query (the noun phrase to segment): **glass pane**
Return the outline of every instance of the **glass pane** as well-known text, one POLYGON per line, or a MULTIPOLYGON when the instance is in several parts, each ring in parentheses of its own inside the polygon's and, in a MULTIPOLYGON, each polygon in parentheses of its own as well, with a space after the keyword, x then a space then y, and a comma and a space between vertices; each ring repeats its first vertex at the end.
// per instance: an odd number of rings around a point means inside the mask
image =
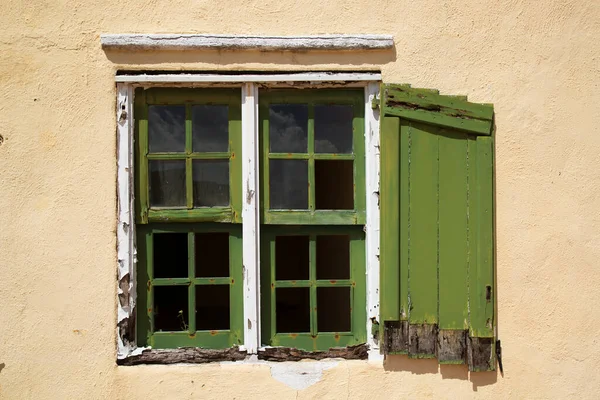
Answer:
POLYGON ((194 207, 229 206, 229 160, 193 160, 193 181, 194 207))
POLYGON ((149 181, 150 205, 159 207, 174 206, 186 206, 185 166, 185 160, 173 160, 165 161, 151 160, 149 163, 149 181))
POLYGON ((196 288, 196 330, 228 330, 230 327, 230 285, 198 285, 196 288))
POLYGON ((323 235, 317 236, 316 245, 316 267, 317 279, 327 279, 331 280, 350 279, 350 238, 346 235, 323 235))
POLYGON ((269 160, 270 187, 270 209, 308 209, 308 160, 269 160))
POLYGON ((188 237, 187 233, 155 233, 153 236, 153 274, 154 278, 175 278, 188 277, 188 247, 187 243, 188 237))
POLYGON ((269 132, 270 152, 275 153, 307 153, 308 123, 308 106, 305 104, 284 104, 282 105, 271 105, 269 109, 269 132))
POLYGON ((314 122, 315 126, 315 153, 352 153, 353 141, 353 107, 349 105, 317 105, 315 108, 314 122))
POLYGON ((318 332, 347 332, 351 331, 351 300, 349 287, 319 287, 317 290, 317 326, 318 332))
POLYGON ((228 105, 197 105, 192 107, 192 146, 193 152, 228 152, 228 105))
POLYGON ((354 209, 354 192, 353 169, 353 161, 349 160, 315 160, 315 208, 327 210, 350 210, 354 209))
POLYGON ((154 286, 154 331, 183 331, 187 330, 189 321, 188 316, 188 285, 181 286, 154 286))
POLYGON ((185 152, 185 106, 157 106, 148 106, 148 144, 150 153, 159 152, 185 152))
POLYGON ((276 288, 276 333, 293 333, 310 332, 310 303, 309 288, 276 288))
POLYGON ((195 269, 196 277, 204 278, 225 277, 229 277, 229 234, 225 232, 212 232, 208 233, 199 233, 195 234, 195 269))
POLYGON ((309 280, 309 236, 276 236, 275 251, 276 280, 309 280))

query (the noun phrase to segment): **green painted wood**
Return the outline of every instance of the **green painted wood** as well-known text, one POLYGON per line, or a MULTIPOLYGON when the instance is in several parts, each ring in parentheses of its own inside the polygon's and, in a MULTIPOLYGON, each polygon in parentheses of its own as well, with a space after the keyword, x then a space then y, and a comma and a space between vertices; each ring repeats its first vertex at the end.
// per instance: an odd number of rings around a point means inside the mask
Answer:
POLYGON ((475 197, 478 206, 476 212, 477 236, 470 238, 476 241, 477 250, 476 263, 476 268, 470 270, 471 280, 471 295, 470 304, 471 318, 470 335, 474 337, 494 337, 494 292, 495 291, 493 265, 493 142, 491 137, 477 138, 473 147, 476 154, 475 164, 476 168, 475 192, 471 191, 470 196, 475 197))
POLYGON ((400 209, 399 228, 400 235, 398 240, 399 246, 394 252, 399 252, 399 264, 400 270, 399 274, 400 282, 400 321, 408 321, 409 309, 409 242, 409 233, 410 219, 409 217, 410 203, 409 191, 410 187, 410 155, 411 151, 410 144, 410 128, 409 121, 404 120, 400 120, 400 140, 400 161, 399 186, 400 209))
POLYGON ((241 223, 242 194, 241 147, 241 93, 239 88, 229 89, 152 88, 144 91, 140 91, 135 100, 137 128, 136 133, 137 150, 136 157, 137 182, 136 191, 139 207, 138 223, 161 222, 227 222, 241 223), (180 159, 186 161, 186 207, 168 209, 150 208, 148 200, 148 159, 157 160, 169 160, 180 159), (163 153, 148 154, 148 123, 147 110, 149 105, 185 105, 186 110, 185 133, 185 152, 163 153), (229 114, 229 152, 209 153, 192 153, 192 106, 202 104, 224 104, 228 106, 229 114), (191 162, 195 159, 230 159, 230 207, 193 207, 193 166, 191 162))
POLYGON ((366 223, 365 210, 366 199, 365 186, 364 139, 364 91, 355 89, 321 90, 307 89, 303 90, 287 89, 275 89, 261 91, 259 110, 261 147, 261 187, 263 195, 261 197, 261 222, 265 224, 362 224, 366 223), (354 160, 355 209, 352 217, 347 217, 348 211, 334 211, 337 215, 329 212, 317 211, 313 212, 315 208, 315 167, 313 162, 317 159, 329 160, 344 159, 350 159, 354 160), (269 159, 308 159, 309 202, 307 211, 270 211, 269 196, 269 159), (314 107, 319 104, 347 104, 352 105, 354 110, 353 129, 353 154, 314 154, 314 107), (308 104, 308 144, 307 153, 295 153, 291 154, 283 153, 269 154, 269 104, 308 104))
POLYGON ((410 106, 438 112, 443 114, 460 118, 465 118, 476 119, 484 121, 491 121, 493 116, 493 107, 485 104, 470 103, 454 96, 446 96, 435 93, 425 93, 421 90, 392 85, 386 85, 384 89, 387 103, 402 103, 398 107, 410 106))
POLYGON ((147 158, 148 148, 148 139, 147 135, 148 129, 148 122, 147 107, 145 106, 146 98, 146 91, 142 88, 137 88, 135 94, 134 106, 135 120, 136 121, 135 128, 135 158, 136 162, 135 169, 135 191, 136 221, 139 225, 148 223, 147 215, 148 205, 148 162, 147 158))
POLYGON ((409 194, 409 203, 408 238, 408 272, 409 320, 411 324, 434 324, 438 322, 438 272, 437 268, 438 246, 438 137, 432 133, 431 126, 409 122, 405 129, 409 136, 409 194))
POLYGON ((473 119, 458 118, 439 113, 440 112, 415 109, 410 107, 404 108, 386 106, 384 110, 386 115, 401 117, 408 120, 449 128, 459 129, 474 134, 485 135, 489 135, 492 127, 492 122, 473 119))
POLYGON ((398 245, 400 241, 400 199, 399 195, 404 192, 400 190, 400 176, 398 172, 398 165, 400 158, 400 118, 386 116, 381 120, 380 145, 380 217, 380 321, 381 325, 385 321, 396 321, 400 316, 399 300, 400 296, 400 265, 399 261, 400 249, 398 245))
POLYGON ((366 289, 364 232, 360 227, 348 226, 271 226, 265 226, 261 232, 262 249, 261 256, 261 265, 269 267, 261 269, 261 285, 263 289, 261 298, 262 314, 262 341, 264 345, 293 347, 309 351, 320 350, 326 350, 332 347, 339 347, 358 344, 366 342, 366 289), (304 333, 276 333, 276 314, 275 310, 276 298, 275 288, 306 287, 310 288, 310 332, 304 333), (275 237, 283 235, 309 235, 309 279, 296 281, 275 281, 275 237), (352 331, 345 333, 319 333, 317 323, 318 310, 317 305, 317 287, 349 287, 351 294, 351 323, 352 331), (350 236, 350 279, 340 280, 316 280, 316 236, 342 234, 350 236))
POLYGON ((265 224, 290 225, 350 225, 363 224, 365 219, 365 211, 357 212, 350 210, 332 211, 334 210, 299 211, 295 210, 291 211, 276 210, 278 211, 265 211, 263 219, 265 224))
MULTIPOLYGON (((196 289, 194 284, 190 284, 188 288, 188 329, 189 333, 193 335, 196 331, 196 289)), ((193 232, 188 232, 188 277, 191 283, 195 277, 195 236, 193 232)))
POLYGON ((138 243, 139 253, 140 279, 144 279, 144 284, 138 284, 138 304, 145 306, 138 309, 138 345, 149 345, 155 348, 172 348, 189 346, 209 348, 224 348, 243 344, 243 300, 242 279, 243 275, 242 256, 242 226, 237 224, 205 223, 198 224, 183 223, 151 224, 138 227, 138 243), (153 234, 167 232, 188 232, 188 277, 182 278, 161 278, 153 279, 153 234), (153 294, 155 286, 178 286, 189 286, 188 297, 188 326, 186 332, 154 332, 153 294), (200 232, 229 232, 229 240, 230 277, 218 278, 195 278, 195 234, 200 232), (196 331, 196 286, 214 285, 223 284, 230 286, 230 325, 228 330, 196 331))
POLYGON ((218 207, 207 207, 203 208, 195 208, 190 210, 184 209, 172 209, 166 208, 160 209, 156 208, 148 211, 147 218, 149 222, 234 222, 235 220, 234 210, 232 208, 218 207))
POLYGON ((439 329, 457 329, 462 330, 468 328, 468 286, 467 255, 468 250, 467 227, 468 204, 467 199, 467 135, 459 132, 440 129, 438 133, 439 147, 439 329))
MULTIPOLYGON (((309 296, 310 298, 310 333, 315 336, 316 336, 318 332, 317 307, 317 289, 315 285, 311 285, 309 290, 310 292, 309 296)), ((312 234, 314 235, 310 235, 309 248, 309 278, 312 282, 316 282, 316 235, 312 234)))

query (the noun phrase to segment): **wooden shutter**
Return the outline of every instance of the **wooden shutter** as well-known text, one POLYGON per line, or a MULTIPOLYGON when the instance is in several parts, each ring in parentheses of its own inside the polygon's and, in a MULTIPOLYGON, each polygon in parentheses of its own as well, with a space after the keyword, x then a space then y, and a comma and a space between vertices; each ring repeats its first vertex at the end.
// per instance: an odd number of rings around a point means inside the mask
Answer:
POLYGON ((494 318, 493 159, 493 109, 491 105, 468 103, 465 97, 443 96, 432 90, 411 88, 406 85, 383 85, 381 93, 381 243, 380 254, 381 266, 380 319, 383 327, 381 348, 385 354, 403 353, 416 358, 438 358, 440 363, 467 364, 472 371, 495 370, 494 318))

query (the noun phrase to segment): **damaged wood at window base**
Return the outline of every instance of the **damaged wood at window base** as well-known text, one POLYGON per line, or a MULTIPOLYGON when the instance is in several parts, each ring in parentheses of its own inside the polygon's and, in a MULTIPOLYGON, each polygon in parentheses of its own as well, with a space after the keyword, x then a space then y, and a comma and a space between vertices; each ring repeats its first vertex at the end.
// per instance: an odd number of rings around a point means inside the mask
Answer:
POLYGON ((122 365, 127 366, 145 364, 168 364, 185 363, 198 364, 223 361, 240 361, 245 359, 248 355, 247 351, 241 350, 238 346, 234 346, 226 349, 209 349, 193 347, 188 348, 168 349, 150 349, 144 350, 139 354, 126 357, 117 361, 118 365, 122 365))
POLYGON ((258 358, 261 360, 278 362, 289 361, 298 361, 306 359, 321 360, 331 358, 342 358, 348 360, 364 360, 368 359, 368 352, 369 346, 366 344, 359 344, 357 345, 349 346, 342 348, 331 348, 326 351, 305 351, 300 349, 285 347, 267 347, 258 351, 258 358))
POLYGON ((440 364, 468 364, 470 371, 474 372, 495 370, 494 339, 490 337, 470 337, 467 330, 455 330, 445 329, 439 330, 437 324, 410 324, 406 321, 385 321, 381 351, 384 355, 405 354, 412 358, 437 358, 440 364))

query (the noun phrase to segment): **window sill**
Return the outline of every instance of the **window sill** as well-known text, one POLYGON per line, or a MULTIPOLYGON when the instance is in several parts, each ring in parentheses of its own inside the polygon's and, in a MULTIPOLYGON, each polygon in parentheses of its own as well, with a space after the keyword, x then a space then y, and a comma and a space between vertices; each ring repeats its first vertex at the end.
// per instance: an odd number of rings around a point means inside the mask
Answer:
MULTIPOLYGON (((202 364, 215 362, 242 361, 246 360, 250 355, 245 351, 236 346, 226 349, 181 348, 175 349, 151 349, 143 350, 140 354, 132 355, 116 361, 119 366, 130 366, 146 364, 157 364, 161 365, 176 364, 202 364)), ((336 359, 353 360, 368 360, 369 356, 367 343, 343 348, 331 348, 326 351, 306 351, 298 349, 285 347, 266 347, 258 350, 257 360, 271 362, 281 362, 290 361, 336 359)))

